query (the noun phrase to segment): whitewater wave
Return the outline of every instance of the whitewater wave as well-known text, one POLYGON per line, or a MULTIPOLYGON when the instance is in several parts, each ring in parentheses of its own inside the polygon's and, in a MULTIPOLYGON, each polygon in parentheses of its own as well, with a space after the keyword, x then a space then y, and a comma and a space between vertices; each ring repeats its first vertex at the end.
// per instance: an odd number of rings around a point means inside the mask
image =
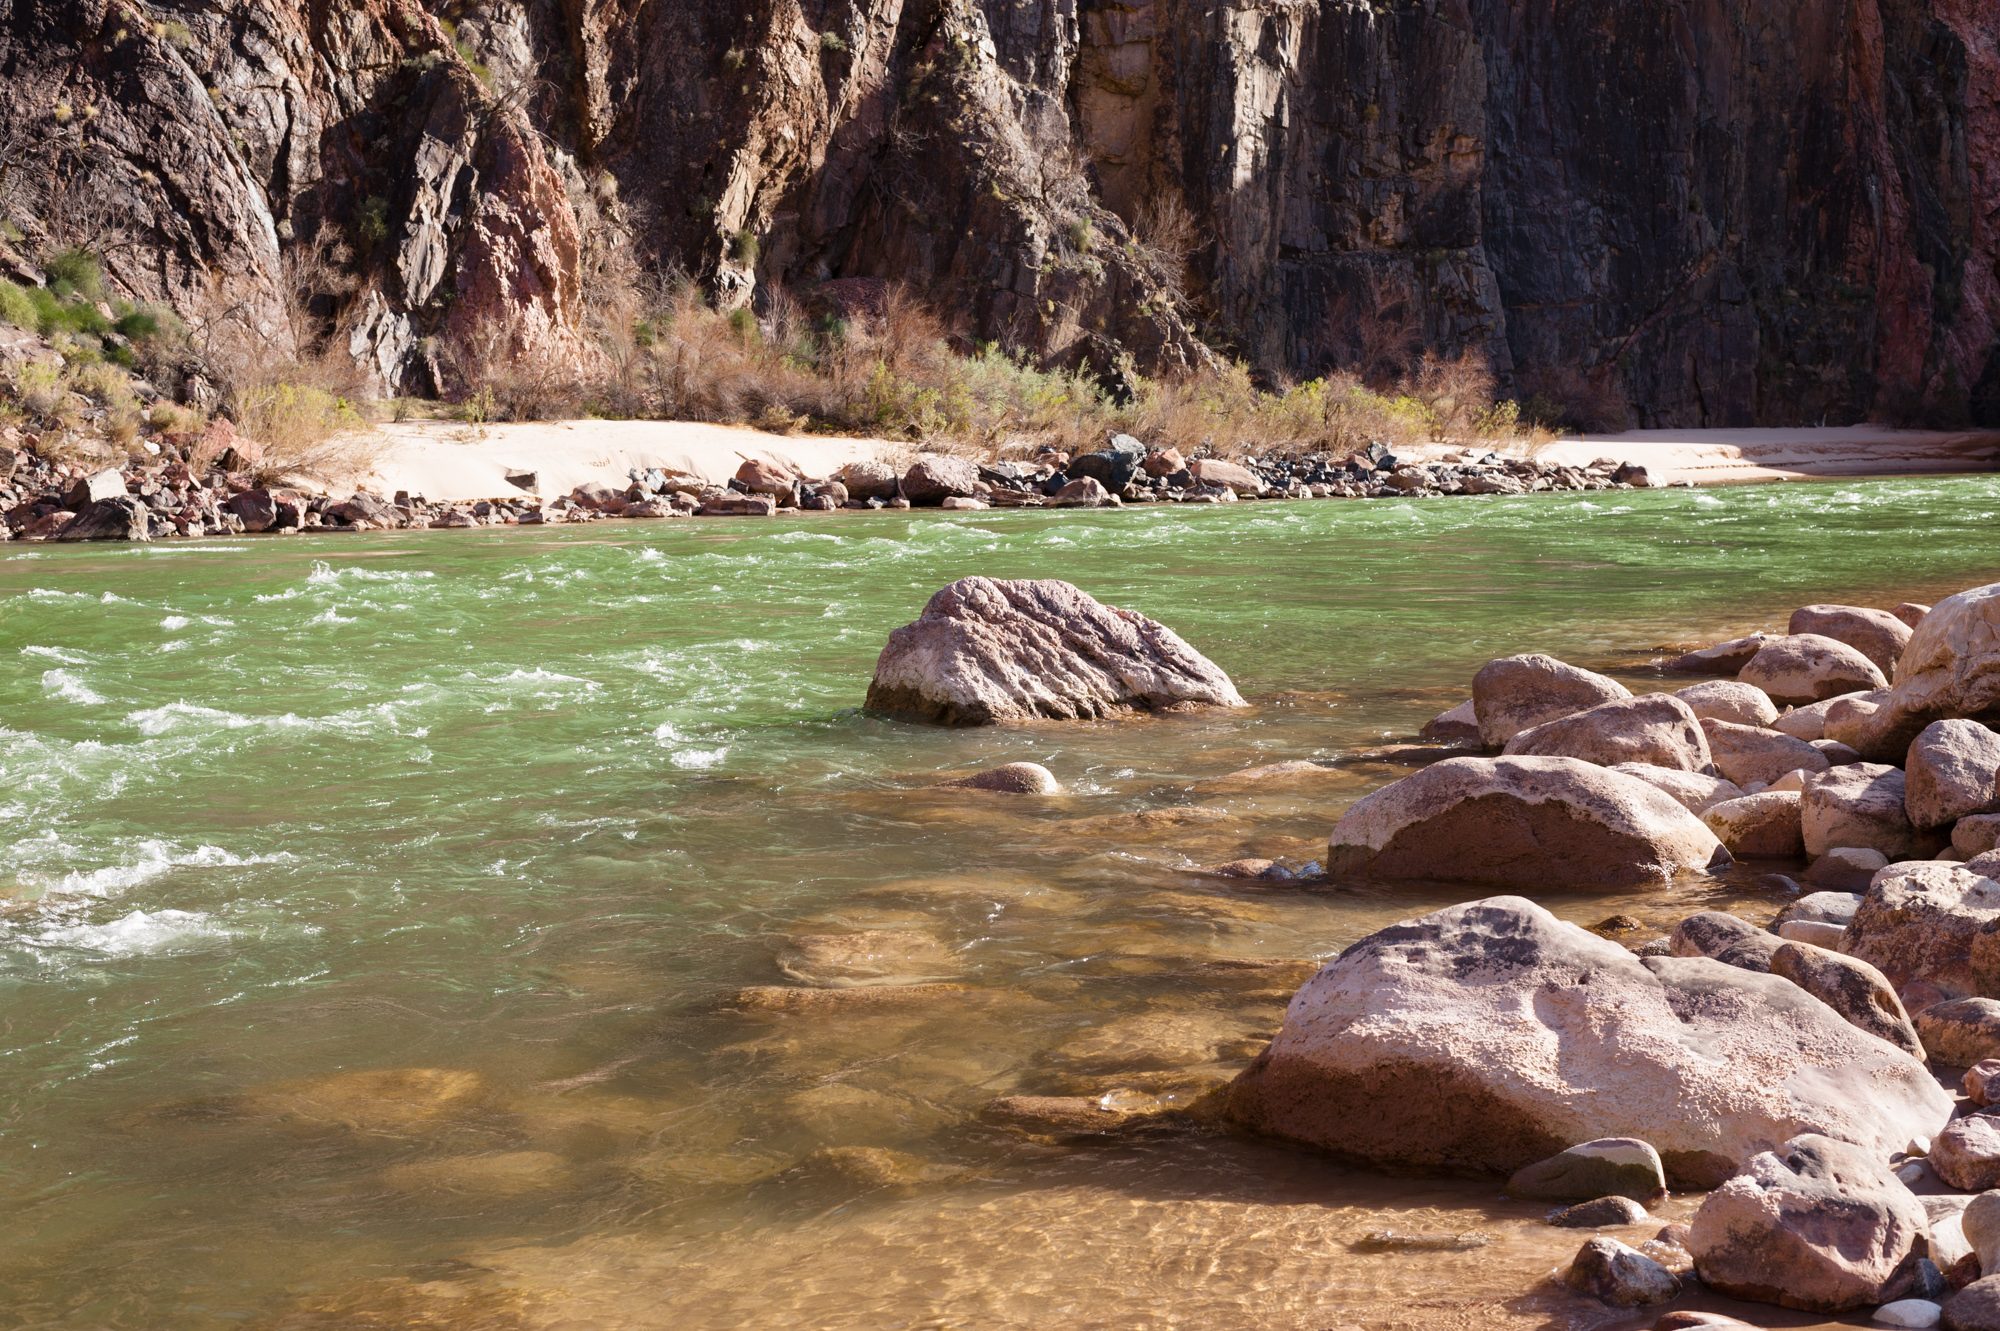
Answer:
POLYGON ((103 705, 107 700, 68 670, 58 668, 45 671, 42 676, 42 684, 45 692, 60 700, 87 706, 103 705))
POLYGON ((105 957, 116 958, 184 951, 196 946, 207 946, 233 937, 235 932, 203 912, 166 909, 150 912, 138 909, 107 923, 55 924, 25 935, 21 941, 32 947, 85 951, 105 957))
MULTIPOLYGON (((134 846, 129 860, 92 869, 75 869, 58 875, 23 871, 19 881, 34 895, 49 897, 74 896, 105 898, 115 897, 176 870, 194 868, 236 868, 292 862, 293 857, 284 851, 266 855, 240 855, 217 846, 204 844, 190 848, 159 840, 143 840, 134 846)), ((53 832, 12 848, 11 858, 31 860, 62 853, 66 849, 53 832)))

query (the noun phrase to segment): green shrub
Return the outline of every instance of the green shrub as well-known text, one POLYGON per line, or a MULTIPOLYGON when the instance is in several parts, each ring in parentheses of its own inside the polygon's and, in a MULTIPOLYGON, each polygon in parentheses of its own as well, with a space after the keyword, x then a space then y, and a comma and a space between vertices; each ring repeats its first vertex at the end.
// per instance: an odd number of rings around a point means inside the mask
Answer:
POLYGON ((40 313, 38 305, 27 290, 13 283, 0 278, 0 322, 23 329, 40 330, 40 313))
POLYGON ((761 251, 760 241, 754 231, 747 227, 737 230, 732 239, 730 252, 733 259, 746 267, 754 267, 758 261, 761 251))
POLYGON ((80 247, 63 250, 44 264, 46 286, 57 296, 63 298, 75 297, 92 302, 103 299, 102 272, 98 258, 80 247))

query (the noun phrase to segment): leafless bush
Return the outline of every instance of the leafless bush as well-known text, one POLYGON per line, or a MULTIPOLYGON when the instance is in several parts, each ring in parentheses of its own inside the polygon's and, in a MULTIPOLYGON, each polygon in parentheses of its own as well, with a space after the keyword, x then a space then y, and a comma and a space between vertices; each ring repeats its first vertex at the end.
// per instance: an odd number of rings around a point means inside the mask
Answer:
POLYGON ((1548 429, 1587 434, 1618 433, 1631 427, 1631 408, 1614 365, 1602 365, 1588 371, 1572 365, 1534 367, 1520 376, 1523 395, 1522 412, 1528 419, 1548 429))
POLYGON ((1371 386, 1387 386, 1409 371, 1422 343, 1421 319, 1412 295, 1388 273, 1370 270, 1359 293, 1342 290, 1331 304, 1327 317, 1328 334, 1338 364, 1371 386))
POLYGON ((1134 220, 1134 234, 1142 252, 1163 280, 1169 294, 1177 301, 1187 298, 1191 259, 1201 246, 1202 234, 1200 224, 1178 194, 1161 191, 1150 196, 1134 220))

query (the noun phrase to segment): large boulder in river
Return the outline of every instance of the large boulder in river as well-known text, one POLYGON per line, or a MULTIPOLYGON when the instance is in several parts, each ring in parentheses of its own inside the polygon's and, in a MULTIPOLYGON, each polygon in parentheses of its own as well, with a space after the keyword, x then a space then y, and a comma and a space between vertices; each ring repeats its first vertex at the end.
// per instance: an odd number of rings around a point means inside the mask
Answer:
POLYGON ((1735 675, 1752 659, 1770 635, 1757 632, 1708 647, 1685 653, 1666 662, 1663 668, 1670 672, 1692 674, 1735 675))
POLYGON ((1244 702, 1228 675, 1169 629, 1144 615, 1104 605, 1070 584, 1056 580, 1006 581, 975 577, 955 582, 935 594, 917 620, 894 631, 879 658, 865 704, 870 712, 951 726, 1035 718, 1086 719, 1139 710, 1163 710, 1193 705, 1241 706, 1244 702))
POLYGON ((1249 1129, 1376 1163, 1458 1170, 1511 1171, 1581 1141, 1632 1136, 1656 1146, 1675 1186, 1713 1187, 1748 1156, 1811 1130, 1848 1141, 1880 1159, 1941 1128, 1953 1101, 1919 1061, 1855 1027, 1787 980, 1701 958, 1639 957, 1516 896, 1460 904, 1383 930, 1351 946, 1294 995, 1279 1035, 1232 1087, 1228 1112, 1249 1129))
POLYGON ((982 486, 977 465, 968 459, 929 453, 920 457, 906 472, 901 481, 902 494, 915 506, 938 506, 948 497, 973 497, 980 493, 982 486))
POLYGON ((832 479, 840 483, 847 491, 850 498, 863 501, 871 498, 892 499, 899 494, 899 475, 891 465, 878 459, 860 459, 845 464, 834 472, 832 479))
POLYGON ((1516 733, 1503 747, 1506 755, 1570 757, 1608 767, 1627 762, 1704 773, 1711 767, 1709 748, 1700 720, 1686 702, 1672 695, 1657 694, 1614 700, 1516 733))
POLYGON ((1449 758, 1377 790, 1348 809, 1331 835, 1327 865, 1329 873, 1392 880, 1430 880, 1542 889, 1635 887, 1660 883, 1683 871, 1723 868, 1730 858, 1714 834, 1676 799, 1636 778, 1570 757, 1449 758))
POLYGON ((1857 606, 1822 604, 1802 607, 1792 614, 1787 631, 1793 635, 1812 634, 1827 637, 1851 646, 1870 659, 1887 678, 1893 675, 1903 650, 1912 635, 1912 627, 1889 611, 1857 606))
POLYGON ((2000 735, 1975 720, 1949 719, 1932 722, 1912 742, 1906 754, 1906 808, 1912 824, 1924 830, 1948 826, 1967 816, 2000 811, 2000 735))
POLYGON ((1911 861, 1891 865, 1877 873, 1846 929, 1846 953, 1876 966, 1890 981, 1913 1012, 1950 997, 2000 995, 2000 882, 1946 861, 1911 861))
POLYGON ((1847 693, 1885 687, 1887 680, 1878 666, 1855 648, 1826 636, 1807 633, 1766 638, 1757 652, 1739 674, 1742 681, 1759 687, 1780 705, 1805 705, 1847 693))
POLYGON ((1713 1290, 1742 1298, 1818 1312, 1838 1312, 1883 1304, 1907 1294, 1915 1287, 1918 1260, 1925 1255, 1929 1221, 1923 1205, 1886 1166, 1887 1152, 1817 1134, 1805 1134, 1746 1160, 1741 1171, 1710 1194, 1690 1222, 1688 1245, 1699 1277, 1713 1290))
POLYGON ((1964 591, 1938 602, 1917 626, 1903 652, 1894 687, 1864 733, 1839 736, 1871 760, 1900 762, 1910 742, 1932 721, 1953 718, 2000 721, 2000 582, 1964 591))
POLYGON ((1525 654, 1490 661, 1474 676, 1473 701, 1483 743, 1492 748, 1499 749, 1520 732, 1610 701, 1632 697, 1628 689, 1609 678, 1541 654, 1525 654))

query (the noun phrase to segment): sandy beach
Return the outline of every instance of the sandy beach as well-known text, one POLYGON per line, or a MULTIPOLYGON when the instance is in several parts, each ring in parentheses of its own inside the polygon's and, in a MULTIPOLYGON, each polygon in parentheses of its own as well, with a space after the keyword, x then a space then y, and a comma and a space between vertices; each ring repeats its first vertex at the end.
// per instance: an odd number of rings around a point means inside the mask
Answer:
MULTIPOLYGON (((551 498, 592 480, 622 488, 633 469, 657 468, 691 473, 722 484, 750 457, 791 463, 809 476, 825 476, 846 462, 865 457, 905 457, 918 451, 912 444, 868 438, 780 435, 751 429, 687 422, 582 420, 471 426, 446 421, 383 425, 361 447, 370 461, 343 484, 389 495, 401 490, 443 503, 521 494, 508 475, 534 473, 533 492, 551 498)), ((1603 458, 1644 465, 1658 484, 1716 485, 1819 477, 1959 473, 1991 470, 2000 465, 2000 431, 1919 431, 1860 426, 1840 428, 1731 430, 1647 430, 1563 439, 1534 451, 1541 459, 1580 464, 1603 458)), ((1458 445, 1418 449, 1431 458, 1457 452, 1458 445)))
POLYGON ((689 422, 579 420, 471 426, 452 422, 389 423, 358 443, 357 453, 369 459, 344 485, 390 495, 402 491, 444 503, 520 495, 525 488, 550 499, 591 481, 623 489, 631 471, 655 468, 697 475, 720 486, 749 458, 789 463, 811 476, 824 476, 855 458, 910 455, 913 446, 880 440, 829 436, 788 436, 744 428, 689 422), (533 487, 514 486, 507 477, 533 472, 533 487))

